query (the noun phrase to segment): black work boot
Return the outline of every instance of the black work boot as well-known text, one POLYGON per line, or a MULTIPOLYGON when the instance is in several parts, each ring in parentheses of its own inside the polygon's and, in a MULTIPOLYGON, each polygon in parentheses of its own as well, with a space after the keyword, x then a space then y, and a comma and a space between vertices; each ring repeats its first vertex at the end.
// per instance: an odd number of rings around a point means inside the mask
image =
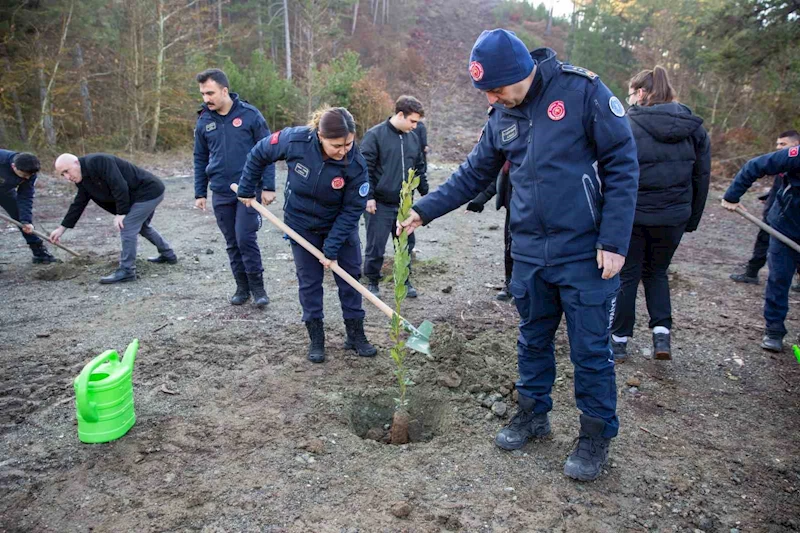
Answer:
POLYGON ((497 301, 507 302, 513 299, 513 297, 510 292, 509 286, 510 284, 510 280, 506 280, 503 289, 499 291, 495 298, 497 301))
POLYGON ((407 291, 407 298, 417 298, 418 296, 417 290, 413 286, 409 280, 407 280, 405 284, 407 291))
POLYGON ((314 363, 322 363, 325 359, 325 337, 323 319, 311 319, 313 320, 306 321, 305 324, 309 334, 310 342, 307 356, 308 360, 314 363))
POLYGON ((345 349, 355 350, 360 357, 372 357, 376 355, 377 349, 369 343, 364 332, 364 319, 345 319, 346 333, 345 349))
POLYGON ((601 436, 607 423, 601 419, 592 417, 582 414, 580 418, 581 429, 572 452, 569 456, 564 467, 564 474, 571 478, 582 481, 591 481, 596 479, 602 474, 603 468, 607 462, 610 440, 601 436))
POLYGON ((152 257, 148 257, 146 261, 153 263, 160 264, 164 263, 172 265, 177 264, 178 260, 177 256, 173 253, 165 255, 160 253, 158 256, 152 257))
POLYGON ((379 282, 377 281, 370 280, 368 284, 368 289, 373 295, 377 296, 381 295, 380 294, 379 282))
POLYGON ((627 342, 617 342, 612 338, 610 342, 613 356, 615 363, 624 363, 627 359, 627 342))
POLYGON ((232 305, 242 305, 247 302, 250 296, 250 289, 248 281, 248 275, 244 272, 235 272, 234 276, 237 286, 235 294, 229 300, 232 305))
POLYGON ((768 332, 764 336, 760 345, 763 349, 774 352, 783 352, 783 336, 778 334, 768 332))
POLYGON ((46 248, 43 243, 29 245, 33 254, 32 263, 37 264, 62 263, 62 261, 51 254, 49 252, 46 248))
POLYGON ((653 333, 653 349, 654 359, 659 360, 671 360, 670 333, 653 333))
POLYGON ((519 394, 518 399, 518 410, 509 423, 496 435, 495 444, 505 450, 514 450, 522 448, 530 438, 541 438, 549 435, 551 431, 548 413, 533 413, 534 399, 519 394))
POLYGON ((136 280, 135 270, 129 270, 121 268, 118 268, 115 272, 109 275, 100 278, 100 284, 111 284, 123 282, 134 281, 136 280))
POLYGON ((758 284, 759 282, 757 275, 751 275, 747 272, 742 273, 737 273, 730 275, 730 279, 734 281, 739 283, 754 284, 758 284))
POLYGON ((263 308, 271 302, 264 288, 263 275, 262 271, 256 273, 248 273, 247 277, 249 288, 254 298, 254 302, 258 308, 263 308))

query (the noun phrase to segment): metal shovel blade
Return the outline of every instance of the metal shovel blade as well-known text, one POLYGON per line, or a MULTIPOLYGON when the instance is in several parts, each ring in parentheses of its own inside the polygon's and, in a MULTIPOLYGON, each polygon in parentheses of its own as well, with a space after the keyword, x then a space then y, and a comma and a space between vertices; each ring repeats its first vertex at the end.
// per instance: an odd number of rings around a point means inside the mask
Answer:
POLYGON ((429 321, 426 320, 417 328, 407 321, 403 320, 402 326, 410 335, 406 342, 406 347, 430 356, 430 339, 433 329, 433 324, 429 321))

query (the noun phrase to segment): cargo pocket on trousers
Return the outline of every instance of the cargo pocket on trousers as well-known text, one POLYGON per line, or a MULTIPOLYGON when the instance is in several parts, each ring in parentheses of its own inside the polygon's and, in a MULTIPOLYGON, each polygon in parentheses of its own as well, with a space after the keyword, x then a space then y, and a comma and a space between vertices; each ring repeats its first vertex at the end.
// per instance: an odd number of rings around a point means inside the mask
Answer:
POLYGON ((530 296, 526 287, 523 283, 513 280, 512 280, 509 286, 509 291, 514 298, 515 304, 522 319, 525 320, 528 318, 530 311, 530 296))
POLYGON ((601 289, 602 290, 584 291, 579 292, 580 309, 577 313, 581 329, 593 335, 603 335, 609 330, 610 324, 610 303, 614 297, 613 293, 609 294, 607 290, 601 289))

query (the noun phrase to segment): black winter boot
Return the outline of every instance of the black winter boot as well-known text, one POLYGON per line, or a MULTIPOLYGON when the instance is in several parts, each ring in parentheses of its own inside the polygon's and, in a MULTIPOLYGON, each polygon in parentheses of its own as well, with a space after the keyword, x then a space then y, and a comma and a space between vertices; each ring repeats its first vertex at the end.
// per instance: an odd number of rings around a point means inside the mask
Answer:
POLYGON ((607 464, 610 439, 602 437, 606 424, 604 420, 581 414, 580 419, 581 426, 579 436, 575 441, 575 445, 564 466, 564 475, 582 481, 591 481, 596 479, 603 473, 603 467, 607 464))
POLYGON ((377 353, 377 349, 369 343, 364 331, 364 319, 345 319, 346 333, 345 349, 355 350, 360 357, 374 357, 377 353))
POLYGON ((541 438, 549 435, 551 431, 548 414, 544 413, 537 414, 532 412, 535 402, 532 398, 527 397, 520 394, 518 397, 518 410, 511 420, 497 435, 495 439, 495 444, 499 447, 506 450, 514 450, 522 448, 530 438, 541 438))
POLYGON ((769 351, 778 353, 783 351, 783 336, 778 334, 768 332, 764 335, 760 346, 764 349, 769 351))
POLYGON ((256 273, 248 273, 247 278, 250 290, 253 296, 255 304, 259 308, 263 308, 271 302, 264 288, 263 275, 262 271, 256 273))
POLYGON ((612 337, 610 343, 613 354, 615 363, 624 363, 627 359, 627 342, 615 342, 612 337))
POLYGON ((117 268, 112 274, 100 278, 100 284, 113 284, 123 282, 133 281, 137 280, 135 270, 129 270, 121 268, 117 268))
POLYGON ((655 360, 671 360, 671 350, 670 333, 653 333, 653 345, 654 347, 653 352, 655 360))
POLYGON ((495 298, 495 299, 499 301, 506 302, 511 301, 513 297, 510 292, 509 286, 510 284, 510 280, 506 280, 503 289, 499 291, 495 298))
POLYGON ((250 298, 250 289, 248 281, 248 275, 244 272, 235 272, 234 276, 237 286, 235 294, 229 300, 232 305, 243 305, 250 298))
POLYGON ((418 294, 416 289, 411 283, 408 279, 405 284, 407 291, 407 298, 417 298, 418 294))
POLYGON ((317 363, 322 363, 325 359, 325 341, 324 324, 322 319, 311 319, 313 320, 306 321, 305 324, 309 334, 310 340, 309 348, 307 357, 310 362, 317 363))
POLYGON ((62 261, 51 254, 49 252, 46 248, 43 243, 29 245, 32 251, 33 256, 32 261, 33 264, 41 264, 58 263, 62 263, 62 261))

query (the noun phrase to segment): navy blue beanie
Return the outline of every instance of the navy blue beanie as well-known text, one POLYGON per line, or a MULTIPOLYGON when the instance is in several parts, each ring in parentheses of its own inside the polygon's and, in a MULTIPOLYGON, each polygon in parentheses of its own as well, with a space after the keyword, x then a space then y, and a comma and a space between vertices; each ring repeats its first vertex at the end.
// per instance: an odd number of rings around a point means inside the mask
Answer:
POLYGON ((469 72, 475 87, 484 91, 514 84, 526 78, 533 70, 535 63, 526 46, 513 32, 503 29, 496 29, 489 31, 483 31, 472 48, 469 66, 469 72))

